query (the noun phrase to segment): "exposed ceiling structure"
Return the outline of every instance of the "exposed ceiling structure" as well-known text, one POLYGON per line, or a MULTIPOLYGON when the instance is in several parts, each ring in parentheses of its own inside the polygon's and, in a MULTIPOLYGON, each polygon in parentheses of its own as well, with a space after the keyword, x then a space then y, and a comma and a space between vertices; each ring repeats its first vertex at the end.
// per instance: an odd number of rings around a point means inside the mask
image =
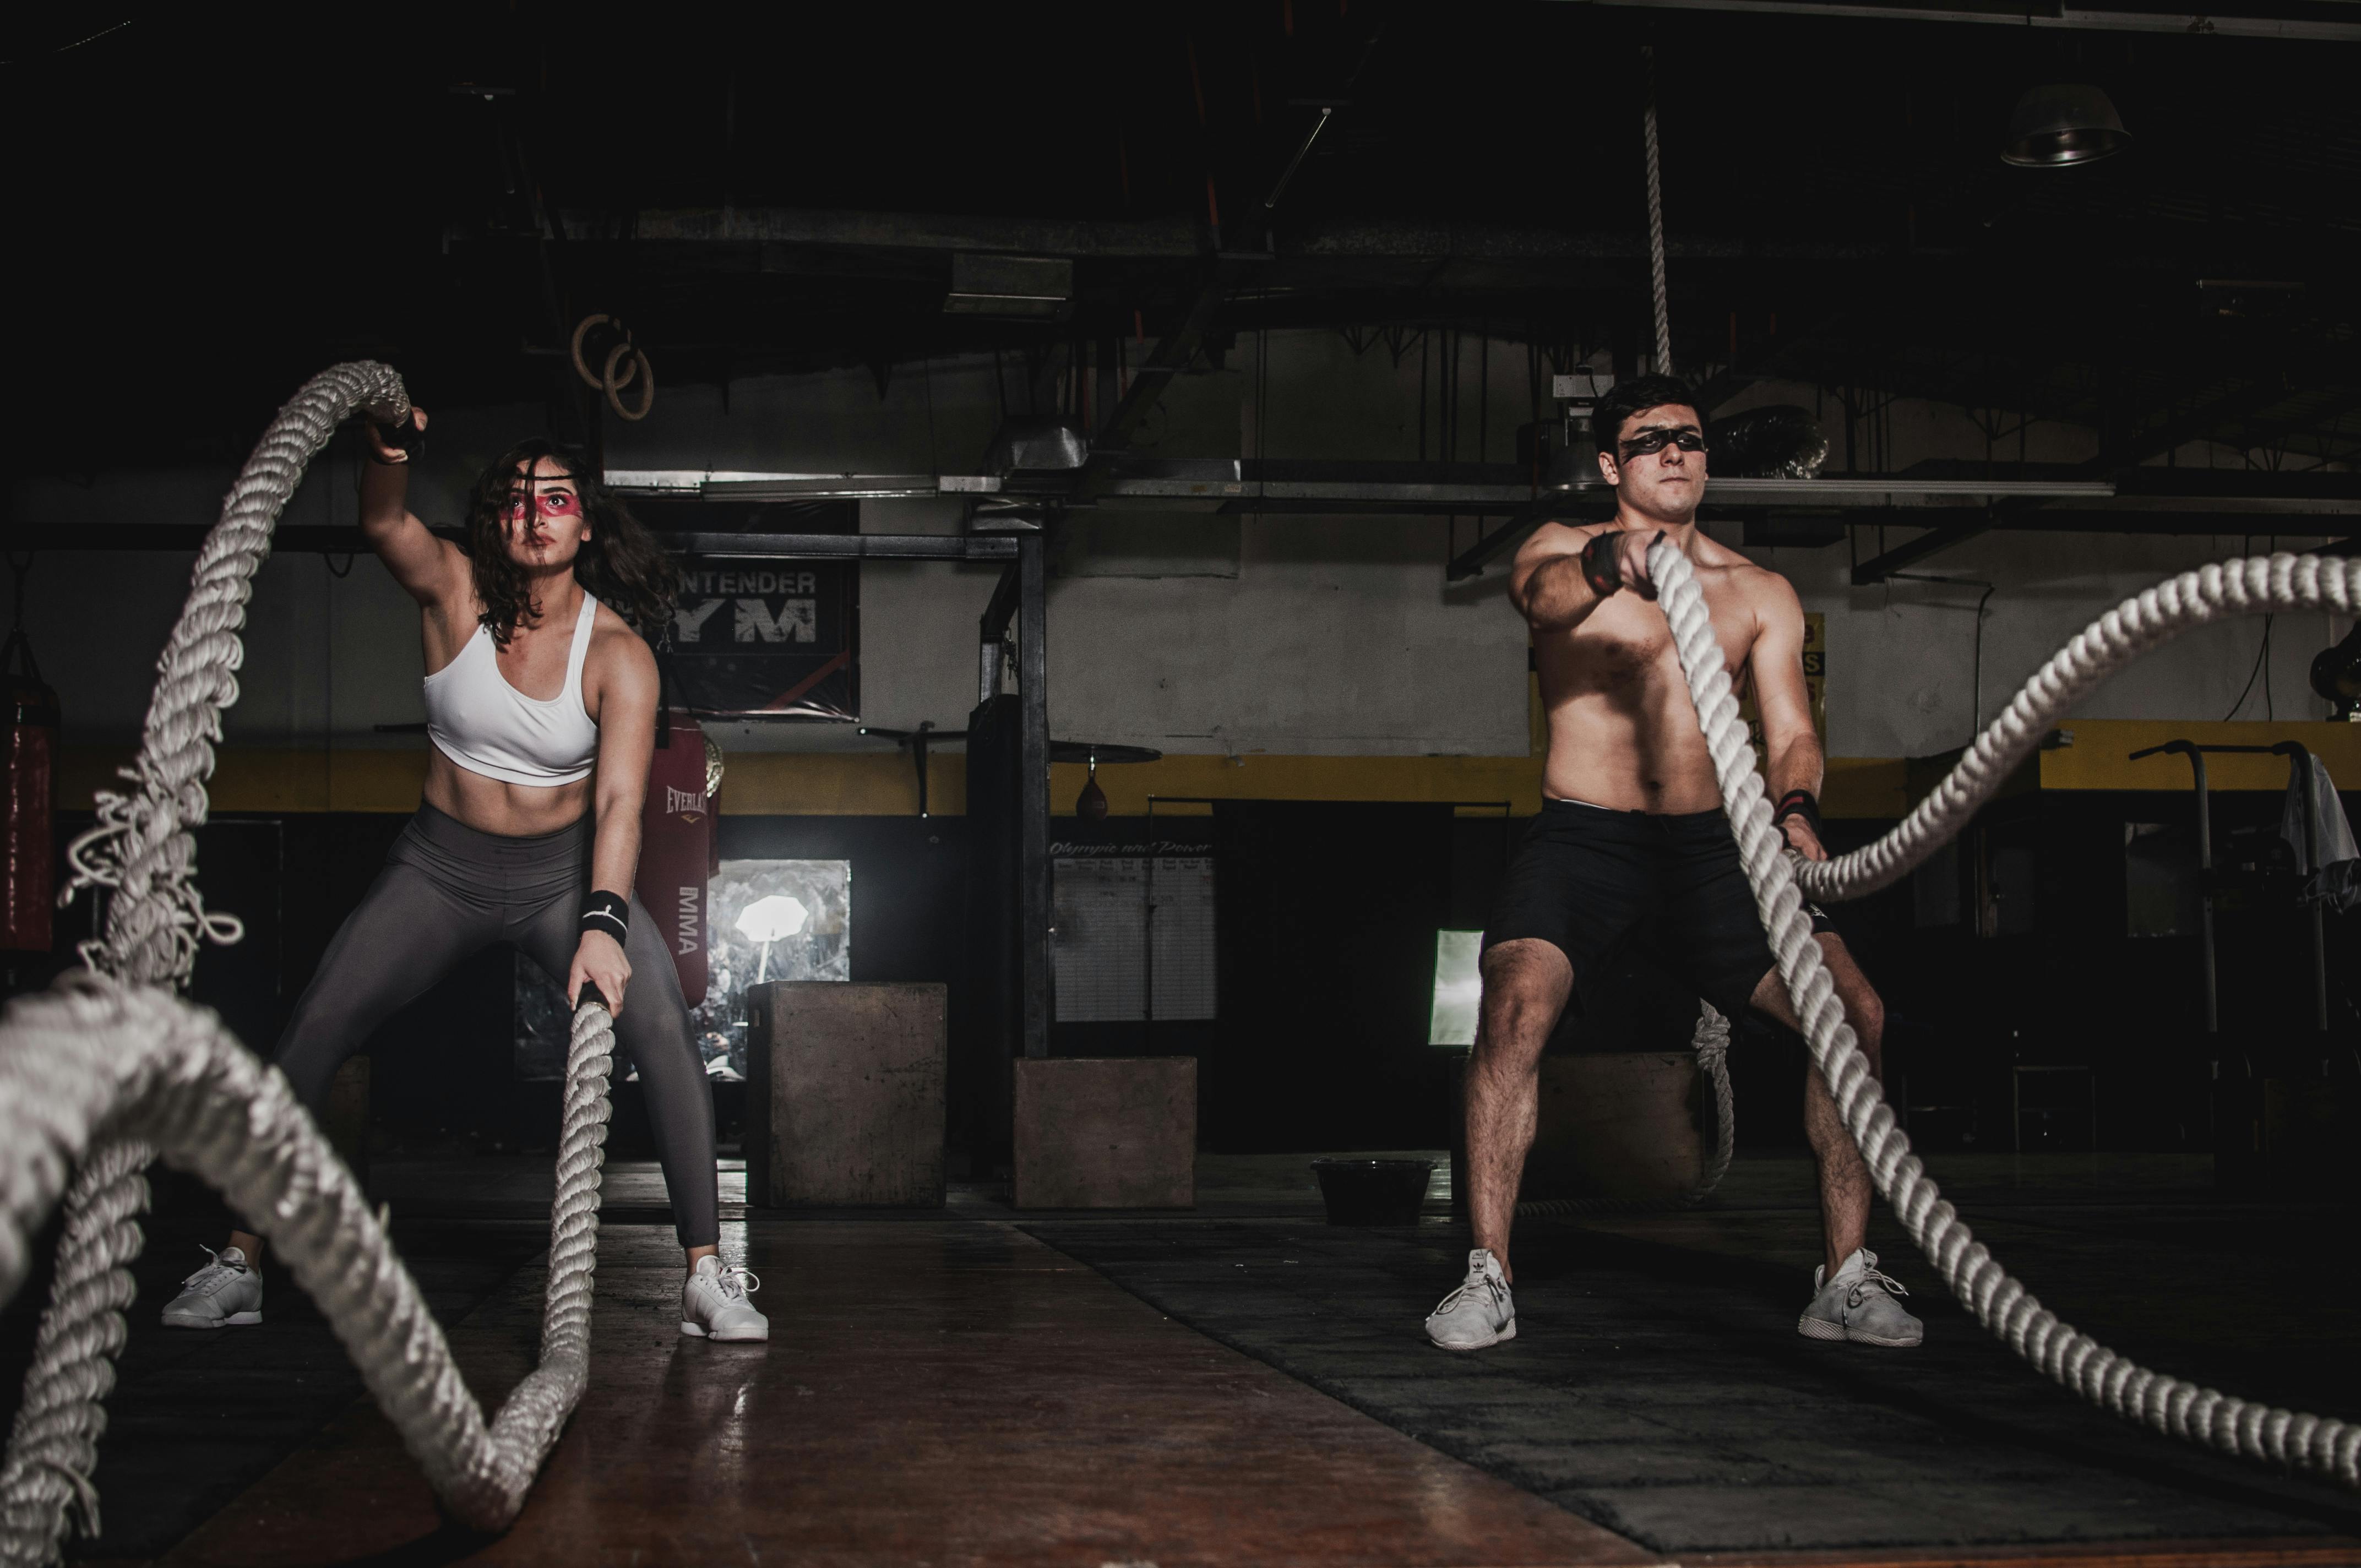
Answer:
POLYGON ((2198 439, 2224 443, 2263 473, 2345 466, 2361 447, 2361 115, 2345 0, 2251 4, 2203 31, 2161 12, 1949 5, 1936 20, 1888 19, 1923 7, 1744 1, 1425 7, 1347 0, 1274 0, 1224 8, 1060 7, 1025 12, 796 8, 730 18, 650 9, 592 23, 557 8, 410 10, 379 27, 354 12, 208 18, 159 11, 69 49, 114 14, 11 22, 5 107, 19 165, 7 400, 18 471, 73 472, 233 454, 300 377, 337 356, 390 357, 437 405, 549 398, 560 420, 580 415, 563 350, 568 326, 592 310, 625 317, 671 383, 862 365, 884 383, 926 357, 996 349, 1041 367, 1125 337, 1207 356, 1257 327, 1333 327, 1365 347, 1428 329, 1528 341, 1544 369, 1603 349, 1627 363, 1650 339, 1640 135, 1643 44, 1657 59, 1675 361, 1711 403, 1763 377, 1819 384, 1833 400, 1831 474, 1880 472, 1879 410, 1895 396, 1956 402, 1986 422, 1998 476, 2026 420, 2071 421, 2102 433, 2093 480, 2198 439), (2026 86, 2052 80, 2097 82, 2121 109, 2131 149, 2084 168, 2012 169, 1996 155, 2004 118, 2026 86), (1032 321, 945 310, 961 254, 1070 259, 1071 305, 1032 321))

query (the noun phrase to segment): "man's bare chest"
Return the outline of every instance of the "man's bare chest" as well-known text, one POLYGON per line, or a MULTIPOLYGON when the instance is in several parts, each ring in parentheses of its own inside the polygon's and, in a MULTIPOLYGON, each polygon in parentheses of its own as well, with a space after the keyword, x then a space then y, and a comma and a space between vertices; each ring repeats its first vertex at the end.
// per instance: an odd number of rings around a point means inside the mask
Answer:
MULTIPOLYGON (((1576 685, 1597 689, 1614 689, 1684 683, 1672 632, 1659 604, 1620 594, 1573 629, 1538 641, 1543 667, 1576 685)), ((1716 603, 1709 595, 1708 607, 1727 665, 1734 678, 1741 678, 1752 641, 1751 623, 1742 605, 1733 602, 1716 603)))

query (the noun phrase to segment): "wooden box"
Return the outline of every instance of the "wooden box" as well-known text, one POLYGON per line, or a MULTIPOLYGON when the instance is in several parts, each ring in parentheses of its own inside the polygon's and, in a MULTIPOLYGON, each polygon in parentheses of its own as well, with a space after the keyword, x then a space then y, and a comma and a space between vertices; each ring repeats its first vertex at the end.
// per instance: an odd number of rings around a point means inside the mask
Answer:
POLYGON ((940 1207, 945 1201, 944 1144, 947 987, 940 983, 866 983, 790 981, 762 984, 750 990, 746 1146, 749 1203, 772 1207, 940 1207))
POLYGON ((1015 1064, 1013 1204, 1019 1209, 1193 1209, 1194 1149, 1196 1135, 1196 1060, 1192 1058, 1018 1059, 1015 1064))

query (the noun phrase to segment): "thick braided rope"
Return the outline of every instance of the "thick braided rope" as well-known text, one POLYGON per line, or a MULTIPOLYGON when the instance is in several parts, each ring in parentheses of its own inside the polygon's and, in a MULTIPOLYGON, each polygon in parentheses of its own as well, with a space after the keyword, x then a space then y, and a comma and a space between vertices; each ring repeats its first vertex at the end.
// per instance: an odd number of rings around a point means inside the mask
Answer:
MULTIPOLYGON (((163 656, 137 763, 124 775, 140 787, 135 795, 101 795, 98 826, 71 846, 71 893, 93 884, 115 889, 104 934, 82 949, 93 971, 154 983, 186 981, 199 938, 235 940, 236 919, 205 912, 193 884, 193 828, 203 823, 222 711, 236 699, 244 608, 276 521, 310 460, 356 408, 385 422, 403 418, 410 405, 399 378, 386 366, 361 362, 334 367, 305 385, 258 442, 198 556, 191 594, 163 656)), ((67 1223, 56 1278, 0 1477, 0 1563, 49 1562, 57 1556, 72 1504, 89 1532, 98 1530, 96 1492, 89 1480, 130 1299, 148 1188, 140 1175, 156 1153, 126 1129, 76 1146, 82 1159, 66 1196, 67 1223)), ((598 1169, 608 1110, 604 1065, 569 1078, 543 1368, 513 1395, 496 1427, 492 1488, 436 1486, 462 1517, 504 1524, 578 1397, 583 1377, 566 1365, 587 1342, 598 1169)), ((611 1023, 602 1009, 586 1009, 575 1021, 577 1057, 588 1027, 598 1037, 598 1062, 611 1049, 611 1023)), ((23 1273, 0 1241, 0 1299, 12 1293, 23 1273)), ((263 1233, 273 1234, 256 1209, 240 1208, 263 1233)), ((408 1277, 389 1251, 383 1266, 408 1277)))
POLYGON ((1853 899, 1894 884, 1954 836, 2083 696, 2118 668, 2182 632, 2233 615, 2301 609, 2352 615, 2361 605, 2361 561, 2286 554, 2214 564, 2181 574, 2122 602, 2077 635, 2032 676, 1946 777, 1895 828, 1871 845, 1823 862, 1803 862, 1797 872, 1806 896, 1824 903, 1853 899))
POLYGON ((1643 49, 1646 75, 1646 94, 1643 114, 1646 193, 1656 375, 1673 374, 1668 295, 1668 274, 1662 194, 1654 55, 1652 46, 1643 49))
MULTIPOLYGON (((365 362, 335 367, 308 383, 279 414, 244 466, 197 558, 190 594, 161 659, 138 756, 123 776, 139 787, 134 795, 100 794, 97 824, 68 847, 71 875, 62 898, 92 885, 113 889, 103 932, 81 948, 93 970, 162 985, 186 982, 199 938, 235 941, 241 929, 233 916, 206 914, 194 883, 192 828, 203 823, 221 711, 236 699, 241 629, 252 576, 268 553, 270 532, 311 458, 356 407, 390 421, 406 415, 408 400, 399 378, 386 366, 365 362)), ((154 1151, 135 1145, 102 1145, 82 1164, 66 1196, 67 1238, 27 1380, 20 1418, 38 1412, 42 1433, 86 1433, 85 1460, 71 1474, 86 1530, 96 1530, 96 1499, 87 1477, 123 1333, 119 1310, 135 1294, 129 1268, 142 1246, 137 1218, 147 1207, 146 1169, 154 1151)))
POLYGON ((1704 1201, 1717 1189, 1726 1174, 1734 1152, 1734 1094, 1726 1066, 1732 1025, 1727 1017, 1703 1000, 1691 1043, 1699 1074, 1709 1086, 1714 1101, 1715 1147, 1697 1184, 1685 1193, 1667 1198, 1617 1199, 1613 1198, 1537 1199, 1517 1202, 1514 1212, 1521 1216, 1587 1215, 1650 1212, 1693 1207, 1704 1201))
MULTIPOLYGON (((13 1294, 27 1274, 29 1244, 59 1197, 66 1169, 99 1144, 153 1146, 170 1163, 204 1178, 265 1234, 345 1344, 368 1387, 452 1513, 470 1528, 494 1530, 510 1523, 584 1387, 613 1037, 608 1013, 594 1003, 577 1011, 572 1032, 541 1362, 487 1426, 420 1291, 353 1179, 279 1073, 240 1045, 213 1014, 155 989, 78 975, 12 1004, 0 1018, 0 1301, 13 1294)), ((32 1565, 55 1561, 66 1508, 90 1498, 87 1476, 103 1421, 81 1414, 69 1400, 28 1401, 17 1416, 0 1484, 0 1563, 32 1565)), ((124 1295, 109 1295, 95 1331, 112 1349, 122 1343, 124 1295)), ((112 1382, 104 1356, 93 1362, 99 1382, 112 1382)))
MULTIPOLYGON (((1947 1285, 1978 1321, 2048 1376, 2101 1408, 2188 1441, 2361 1486, 2361 1425, 2246 1401, 2142 1367, 2060 1321, 2002 1267, 1938 1193, 1884 1100, 1836 997, 1741 719, 1726 664, 1689 562, 1676 548, 1659 541, 1649 558, 1761 916, 1814 1058, 1882 1195, 1947 1285)), ((2282 555, 2191 572, 2111 611, 2036 676, 1993 730, 2008 724, 2026 736, 2016 758, 2044 733, 2042 714, 2057 713, 2105 674, 2170 635, 2236 609, 2344 609, 2361 599, 2361 564, 2282 555)), ((1989 730, 1970 754, 2004 773, 2014 738, 1988 750, 1989 730)), ((1949 836, 1965 817, 1946 812, 1917 831, 1949 836)))
POLYGON ((283 407, 250 455, 197 556, 190 594, 163 652, 137 758, 122 775, 137 787, 132 795, 99 794, 96 826, 74 840, 67 852, 72 874, 64 897, 91 885, 114 889, 103 932, 82 947, 91 968, 131 981, 162 984, 186 983, 201 938, 235 941, 240 927, 232 916, 207 915, 193 882, 193 829, 207 818, 205 783, 213 771, 223 711, 236 700, 244 620, 253 576, 269 553, 271 532, 309 463, 357 408, 388 422, 408 417, 409 403, 401 379, 389 367, 367 361, 337 365, 313 378, 283 407))

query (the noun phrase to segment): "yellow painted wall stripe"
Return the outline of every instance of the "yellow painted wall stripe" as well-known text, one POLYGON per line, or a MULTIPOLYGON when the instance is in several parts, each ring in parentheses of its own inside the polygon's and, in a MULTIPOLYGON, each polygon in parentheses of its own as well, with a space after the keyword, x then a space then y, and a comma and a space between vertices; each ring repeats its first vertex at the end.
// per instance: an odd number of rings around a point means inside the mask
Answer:
MULTIPOLYGON (((1102 765, 1098 777, 1115 816, 1144 816, 1154 795, 1159 815, 1202 812, 1173 797, 1358 802, 1507 803, 1512 815, 1529 816, 1540 809, 1542 761, 1539 757, 1244 755, 1170 755, 1152 764, 1102 765)), ((2074 720, 2063 725, 2073 743, 2039 752, 2038 775, 2042 789, 2185 792, 2191 787, 2187 762, 2173 756, 2130 763, 2127 753, 2179 736, 2205 743, 2266 744, 2298 739, 2324 759, 2340 790, 2361 790, 2361 724, 2074 720)), ((211 796, 217 811, 273 814, 319 812, 408 813, 417 807, 427 759, 423 751, 226 748, 220 751, 211 796)), ((916 816, 915 770, 904 753, 738 753, 728 759, 720 809, 730 816, 916 816)), ((1831 758, 1822 795, 1825 813, 1835 817, 1890 819, 1911 805, 1907 764, 1901 759, 1831 758)), ((131 760, 129 749, 68 747, 60 757, 56 796, 60 809, 89 810, 96 789, 121 787, 115 772, 131 760)), ((2277 756, 2209 758, 2209 781, 2216 790, 2283 790, 2289 765, 2277 756)), ((960 816, 966 810, 965 758, 959 752, 938 752, 929 758, 929 806, 937 816, 960 816)), ((1083 764, 1059 763, 1050 770, 1052 813, 1070 817, 1087 773, 1083 764)))

